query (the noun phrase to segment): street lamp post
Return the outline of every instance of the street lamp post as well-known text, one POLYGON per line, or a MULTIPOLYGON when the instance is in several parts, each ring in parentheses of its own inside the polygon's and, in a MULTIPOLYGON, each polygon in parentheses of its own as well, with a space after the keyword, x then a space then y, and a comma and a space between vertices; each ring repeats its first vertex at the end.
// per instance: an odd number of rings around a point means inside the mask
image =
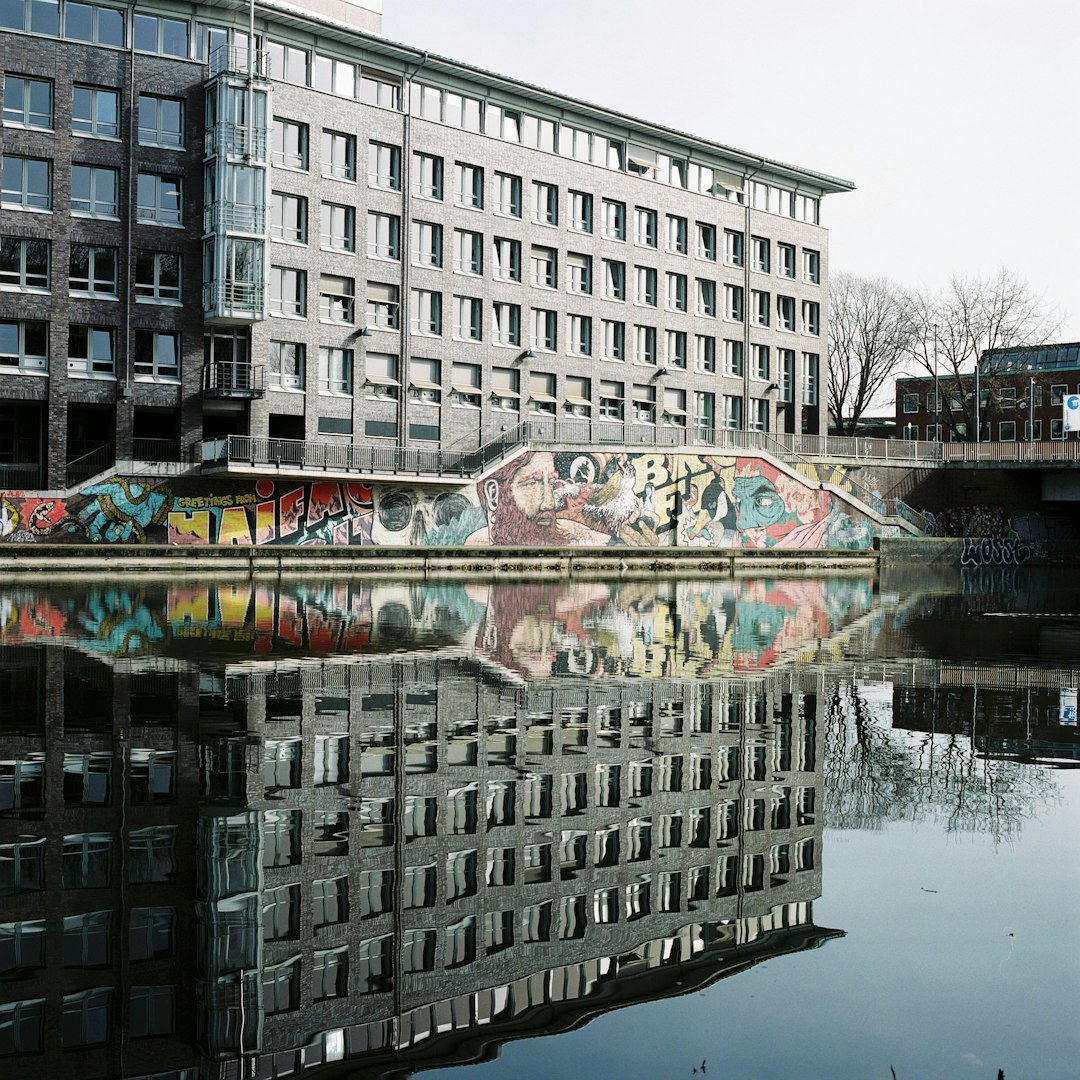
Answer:
POLYGON ((936 321, 932 326, 934 340, 933 345, 933 365, 934 399, 935 404, 934 419, 937 442, 943 441, 941 435, 941 404, 939 395, 938 372, 938 325, 936 321))
POLYGON ((975 389, 974 410, 975 426, 976 430, 975 435, 975 441, 977 444, 981 442, 981 419, 980 412, 981 404, 980 381, 980 370, 979 361, 977 357, 975 372, 975 376, 974 385, 975 389))

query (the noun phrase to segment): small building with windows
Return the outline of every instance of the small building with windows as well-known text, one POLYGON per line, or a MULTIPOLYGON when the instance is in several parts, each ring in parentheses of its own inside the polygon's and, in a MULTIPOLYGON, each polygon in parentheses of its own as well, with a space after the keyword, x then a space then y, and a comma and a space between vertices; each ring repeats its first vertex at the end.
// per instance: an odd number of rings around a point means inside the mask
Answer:
POLYGON ((1061 343, 988 350, 981 355, 977 373, 902 378, 896 381, 896 436, 908 441, 975 442, 1049 442, 1080 438, 1080 434, 1064 430, 1064 405, 1067 395, 1080 393, 1080 343, 1061 343), (979 439, 974 436, 978 425, 979 439))

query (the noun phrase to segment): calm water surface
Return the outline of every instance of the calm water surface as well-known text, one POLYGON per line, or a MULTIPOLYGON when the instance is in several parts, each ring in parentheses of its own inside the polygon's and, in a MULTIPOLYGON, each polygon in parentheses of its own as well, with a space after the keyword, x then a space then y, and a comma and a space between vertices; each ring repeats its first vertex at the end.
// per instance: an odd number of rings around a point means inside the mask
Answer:
POLYGON ((1079 1075, 1080 741, 1076 729, 1080 586, 1067 574, 985 570, 937 578, 428 585, 350 581, 93 582, 65 591, 0 582, 0 1068, 3 1076, 150 1077, 189 1080, 287 1076, 575 1077, 874 1078, 1052 1080, 1079 1075))

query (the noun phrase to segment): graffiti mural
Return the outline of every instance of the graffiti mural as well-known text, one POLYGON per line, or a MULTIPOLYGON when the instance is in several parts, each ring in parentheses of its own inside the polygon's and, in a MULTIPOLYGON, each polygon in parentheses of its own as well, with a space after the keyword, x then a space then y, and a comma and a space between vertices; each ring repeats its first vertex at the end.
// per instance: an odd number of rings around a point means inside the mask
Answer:
POLYGON ((651 452, 531 451, 518 455, 479 480, 458 486, 321 480, 306 482, 188 478, 173 478, 167 484, 120 476, 88 486, 67 499, 0 493, 0 543, 349 546, 658 546, 863 549, 872 546, 874 525, 821 485, 758 458, 651 452))

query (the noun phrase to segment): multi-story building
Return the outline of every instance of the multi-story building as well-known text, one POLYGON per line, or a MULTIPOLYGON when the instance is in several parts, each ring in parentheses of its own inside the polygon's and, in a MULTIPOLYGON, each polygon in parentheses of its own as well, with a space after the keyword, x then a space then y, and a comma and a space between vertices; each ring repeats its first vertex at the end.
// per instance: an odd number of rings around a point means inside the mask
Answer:
POLYGON ((945 374, 898 379, 896 383, 896 430, 902 439, 950 442, 1055 442, 1069 439, 1064 417, 1064 403, 1068 396, 1080 393, 1080 342, 985 350, 980 357, 977 371, 961 375, 945 374))
POLYGON ((828 250, 819 212, 822 196, 851 189, 849 182, 731 148, 385 40, 379 11, 347 2, 178 4, 2 0, 3 158, 0 203, 0 469, 8 487, 61 489, 117 463, 197 462, 200 442, 231 434, 326 443, 422 447, 473 446, 525 418, 668 427, 823 433, 828 250))

